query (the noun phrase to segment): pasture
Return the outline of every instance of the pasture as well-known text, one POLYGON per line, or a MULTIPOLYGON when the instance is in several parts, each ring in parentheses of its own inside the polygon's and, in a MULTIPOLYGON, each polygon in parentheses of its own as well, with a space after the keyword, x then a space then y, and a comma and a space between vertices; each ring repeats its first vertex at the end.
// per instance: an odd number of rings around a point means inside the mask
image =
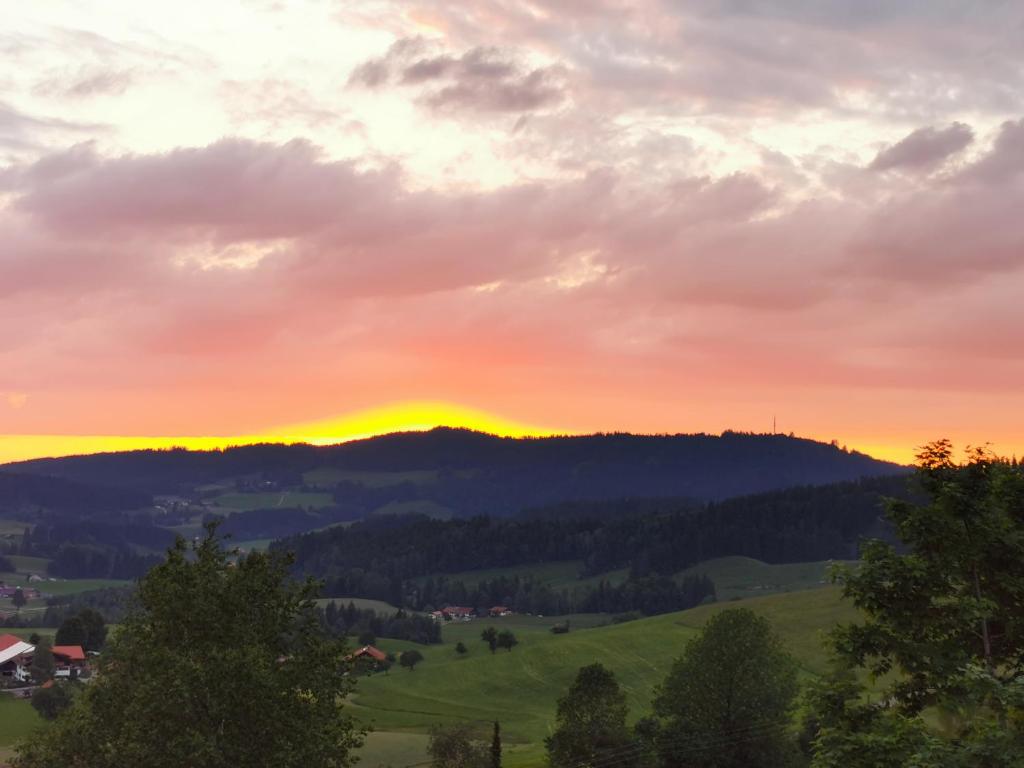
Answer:
POLYGON ((276 492, 233 492, 223 494, 212 499, 212 504, 227 511, 246 511, 258 509, 270 509, 274 508, 291 509, 299 507, 316 509, 329 506, 334 503, 331 493, 288 491, 276 492))
MULTIPOLYGON (((412 672, 395 666, 389 673, 361 678, 351 699, 352 713, 379 732, 364 751, 367 764, 378 765, 380 760, 373 752, 375 744, 387 745, 388 759, 395 765, 410 765, 424 760, 420 740, 385 740, 383 734, 425 734, 431 725, 461 722, 479 725, 483 734, 494 720, 502 721, 507 763, 510 767, 539 765, 543 758, 543 739, 550 731, 556 704, 580 667, 598 660, 614 671, 628 697, 632 721, 650 711, 654 689, 666 676, 673 660, 681 653, 687 640, 715 613, 738 605, 734 603, 719 603, 621 624, 584 628, 587 623, 603 623, 607 618, 588 616, 549 618, 513 616, 445 625, 445 644, 422 647, 424 661, 412 672), (491 653, 478 636, 489 625, 514 631, 521 643, 514 650, 491 653), (573 628, 568 634, 554 635, 549 632, 550 625, 568 618, 573 628), (461 638, 470 652, 459 657, 453 646, 461 638), (406 755, 398 754, 401 743, 410 748, 406 755)), ((768 596, 744 601, 741 605, 769 618, 799 662, 803 675, 818 675, 825 670, 827 657, 821 643, 821 630, 856 617, 853 607, 841 602, 837 588, 826 589, 768 596)), ((414 646, 409 642, 383 641, 382 648, 397 653, 414 646)))

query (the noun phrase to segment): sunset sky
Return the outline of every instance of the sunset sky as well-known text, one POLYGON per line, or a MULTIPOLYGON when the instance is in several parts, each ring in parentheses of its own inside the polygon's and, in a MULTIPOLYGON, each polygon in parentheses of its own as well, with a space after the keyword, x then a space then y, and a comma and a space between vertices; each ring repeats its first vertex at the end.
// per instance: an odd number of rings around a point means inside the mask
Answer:
POLYGON ((772 427, 905 461, 922 442, 944 436, 1024 455, 1024 4, 1016 0, 851 2, 847 0, 253 0, 249 1, 49 0, 9 5, 0 28, 0 460, 151 445, 209 446, 254 439, 327 440, 444 423, 512 434, 606 431, 671 432, 770 431, 772 427))

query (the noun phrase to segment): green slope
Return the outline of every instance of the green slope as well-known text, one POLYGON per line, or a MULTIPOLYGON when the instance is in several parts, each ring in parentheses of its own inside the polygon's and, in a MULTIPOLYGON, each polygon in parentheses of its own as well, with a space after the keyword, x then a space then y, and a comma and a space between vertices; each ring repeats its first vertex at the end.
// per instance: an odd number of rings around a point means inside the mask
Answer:
MULTIPOLYGON (((630 701, 631 718, 636 719, 649 711, 655 687, 664 679, 673 660, 680 654, 687 640, 715 613, 741 604, 769 618, 798 660, 806 675, 823 672, 826 658, 820 640, 821 630, 856 617, 851 606, 840 602, 838 589, 830 588, 711 605, 627 623, 588 629, 577 628, 566 635, 552 635, 544 629, 554 621, 525 617, 477 621, 445 627, 446 644, 420 649, 426 658, 413 673, 396 667, 392 672, 361 679, 352 698, 353 711, 363 722, 372 723, 379 733, 366 751, 365 762, 375 766, 374 743, 388 744, 389 760, 395 762, 396 745, 383 738, 383 733, 424 733, 433 723, 471 722, 483 727, 495 719, 502 721, 510 766, 534 765, 542 761, 542 738, 549 733, 557 698, 562 695, 580 667, 598 660, 616 673, 630 701), (491 655, 478 639, 480 631, 489 624, 514 629, 522 644, 513 651, 491 655), (456 639, 464 639, 471 652, 462 659, 452 650, 456 639)), ((424 759, 417 740, 408 741, 418 747, 405 756, 404 765, 424 759)), ((407 643, 388 643, 388 649, 396 651, 412 646, 407 643)))

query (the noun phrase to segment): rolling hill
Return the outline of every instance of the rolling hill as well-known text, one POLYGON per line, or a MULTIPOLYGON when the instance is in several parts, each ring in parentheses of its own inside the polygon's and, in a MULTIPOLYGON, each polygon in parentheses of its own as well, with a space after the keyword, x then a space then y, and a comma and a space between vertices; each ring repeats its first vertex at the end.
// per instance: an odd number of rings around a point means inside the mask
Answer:
MULTIPOLYGON (((423 761, 427 730, 432 724, 462 722, 479 725, 484 733, 494 719, 501 722, 506 748, 506 764, 512 768, 542 764, 544 736, 549 733, 558 697, 562 695, 581 666, 598 661, 614 671, 628 697, 631 722, 649 712, 655 688, 664 679, 673 660, 680 655, 687 640, 715 613, 740 605, 768 617, 798 661, 804 678, 820 674, 826 669, 826 654, 820 638, 823 630, 857 617, 853 607, 843 602, 834 587, 710 605, 621 624, 584 628, 603 618, 591 616, 567 617, 573 629, 566 635, 553 635, 547 630, 560 619, 514 616, 446 625, 443 645, 417 647, 426 658, 412 673, 395 667, 390 673, 361 678, 351 700, 355 716, 376 729, 363 753, 363 766, 414 764, 423 761), (480 630, 489 625, 515 632, 521 643, 513 651, 491 654, 479 638, 480 630), (461 639, 470 651, 462 658, 452 648, 461 639)), ((381 641, 381 646, 396 653, 413 646, 409 642, 381 641)))

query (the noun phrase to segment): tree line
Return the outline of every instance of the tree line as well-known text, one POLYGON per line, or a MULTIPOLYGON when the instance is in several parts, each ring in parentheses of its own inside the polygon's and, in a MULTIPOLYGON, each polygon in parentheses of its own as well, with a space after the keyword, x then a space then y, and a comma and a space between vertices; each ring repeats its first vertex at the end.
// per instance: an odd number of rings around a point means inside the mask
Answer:
MULTIPOLYGON (((481 517, 443 521, 417 516, 371 520, 287 539, 274 545, 296 553, 296 571, 325 580, 327 594, 367 597, 420 608, 445 602, 481 605, 515 603, 520 611, 555 613, 614 604, 614 610, 642 610, 648 613, 687 607, 711 594, 703 581, 671 582, 667 578, 698 562, 720 556, 743 555, 773 563, 855 558, 859 539, 865 535, 891 536, 882 517, 882 496, 914 498, 906 477, 896 476, 814 487, 795 488, 696 506, 682 499, 673 504, 663 501, 651 512, 651 499, 637 500, 640 514, 607 515, 607 502, 598 503, 593 517, 583 512, 587 505, 574 502, 568 515, 556 508, 511 519, 481 517), (473 587, 428 576, 435 574, 516 566, 563 560, 582 560, 581 578, 628 568, 627 585, 554 592, 536 584, 494 581, 473 587)), ((615 502, 616 509, 630 508, 630 501, 615 502)))

